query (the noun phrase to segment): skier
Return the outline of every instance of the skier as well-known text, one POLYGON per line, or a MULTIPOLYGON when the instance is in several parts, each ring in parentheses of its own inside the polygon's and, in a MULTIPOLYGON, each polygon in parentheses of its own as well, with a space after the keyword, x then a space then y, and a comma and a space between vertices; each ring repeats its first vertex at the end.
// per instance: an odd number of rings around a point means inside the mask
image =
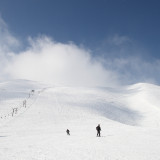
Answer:
POLYGON ((100 134, 101 128, 99 123, 97 127, 96 126, 97 134, 97 138, 99 136, 100 138, 100 134))
POLYGON ((67 135, 70 135, 70 132, 68 128, 66 131, 67 135))

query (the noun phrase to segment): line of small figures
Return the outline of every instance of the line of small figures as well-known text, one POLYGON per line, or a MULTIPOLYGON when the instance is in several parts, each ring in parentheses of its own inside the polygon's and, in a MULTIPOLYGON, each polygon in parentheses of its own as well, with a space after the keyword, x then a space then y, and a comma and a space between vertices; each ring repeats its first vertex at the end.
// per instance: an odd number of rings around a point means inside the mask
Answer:
MULTIPOLYGON (((17 114, 18 114, 18 110, 22 108, 20 107, 16 107, 12 108, 12 109, 11 113, 10 113, 6 115, 1 116, 0 119, 6 119, 8 117, 12 116, 12 117, 17 114)), ((22 107, 27 108, 27 100, 26 99, 24 100, 23 101, 22 107)), ((31 98, 32 95, 33 97, 35 90, 31 90, 31 92, 29 94, 28 98, 31 98)))

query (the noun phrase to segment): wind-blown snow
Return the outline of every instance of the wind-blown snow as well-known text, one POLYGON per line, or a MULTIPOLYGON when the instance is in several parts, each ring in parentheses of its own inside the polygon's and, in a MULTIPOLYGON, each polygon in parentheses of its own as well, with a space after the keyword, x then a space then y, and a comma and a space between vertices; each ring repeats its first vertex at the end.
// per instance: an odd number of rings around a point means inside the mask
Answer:
POLYGON ((160 87, 150 84, 141 83, 130 86, 127 86, 119 88, 91 88, 75 87, 53 86, 41 84, 35 82, 22 80, 9 81, 11 82, 0 83, 0 159, 7 160, 58 160, 62 159, 75 160, 83 159, 118 160, 158 160, 160 156, 159 150, 160 146, 160 99, 160 87), (95 128, 97 124, 101 124, 102 130, 102 137, 96 137, 96 132, 95 128), (67 136, 65 132, 67 128, 71 130, 71 136, 67 136), (17 113, 13 113, 13 107, 18 109, 17 113), (26 107, 22 104, 26 99, 26 107))

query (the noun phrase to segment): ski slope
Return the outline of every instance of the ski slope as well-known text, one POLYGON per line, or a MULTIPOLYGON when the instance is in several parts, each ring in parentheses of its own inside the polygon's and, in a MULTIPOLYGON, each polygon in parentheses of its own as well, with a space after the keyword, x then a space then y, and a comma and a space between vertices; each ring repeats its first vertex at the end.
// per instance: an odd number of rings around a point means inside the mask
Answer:
POLYGON ((160 160, 160 154, 159 150, 160 146, 160 87, 155 85, 142 83, 116 88, 107 88, 97 87, 93 88, 57 86, 48 85, 26 80, 16 80, 8 82, 0 83, 0 160, 74 160, 131 160, 160 160), (101 137, 96 137, 96 132, 95 128, 100 123, 102 130, 101 137), (66 131, 67 127, 70 130, 71 136, 67 136, 66 131), (13 114, 13 108, 17 108, 17 112, 13 114), (22 103, 26 100, 26 106, 22 103))

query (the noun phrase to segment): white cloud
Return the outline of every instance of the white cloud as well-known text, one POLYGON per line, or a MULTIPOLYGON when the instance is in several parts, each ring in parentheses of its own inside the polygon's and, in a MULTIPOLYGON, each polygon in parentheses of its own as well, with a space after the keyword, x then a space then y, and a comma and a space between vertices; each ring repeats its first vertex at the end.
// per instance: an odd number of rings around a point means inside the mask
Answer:
POLYGON ((0 15, 0 80, 3 80, 7 78, 5 77, 9 77, 8 76, 6 72, 6 67, 9 62, 11 57, 12 57, 13 54, 12 50, 13 50, 20 45, 19 41, 13 36, 11 34, 8 30, 8 28, 6 24, 1 17, 0 15))
POLYGON ((50 38, 46 37, 42 37, 35 40, 30 39, 31 45, 26 51, 19 54, 15 54, 10 62, 7 67, 7 72, 11 77, 16 78, 31 79, 32 80, 41 81, 59 84, 71 85, 94 86, 108 86, 116 84, 116 75, 113 74, 113 72, 106 70, 98 60, 92 58, 90 53, 88 51, 73 44, 65 44, 54 42, 50 38))
POLYGON ((25 51, 18 53, 14 53, 14 48, 18 47, 20 43, 9 31, 7 26, 4 21, 0 17, 0 34, 2 35, 0 38, 0 80, 13 79, 27 79, 47 82, 55 84, 73 85, 90 86, 101 86, 116 85, 116 76, 112 72, 105 70, 101 63, 97 60, 92 58, 90 53, 85 49, 77 46, 71 43, 67 44, 63 44, 61 43, 55 42, 50 38, 43 36, 35 39, 31 38, 28 38, 30 45, 25 51))
MULTIPOLYGON (((43 36, 36 38, 29 38, 28 40, 30 44, 27 49, 21 52, 15 52, 15 48, 19 47, 20 45, 19 41, 10 33, 7 26, 1 17, 0 19, 0 80, 13 79, 26 79, 47 82, 55 84, 71 85, 88 86, 111 86, 121 84, 128 84, 140 82, 160 82, 160 77, 158 73, 160 72, 160 60, 148 61, 133 55, 131 56, 125 56, 125 58, 114 56, 103 58, 96 56, 92 56, 91 52, 84 48, 78 46, 73 43, 61 43, 54 41, 49 37, 43 36)), ((112 36, 114 37, 109 39, 111 44, 122 48, 126 46, 124 44, 130 43, 130 39, 125 36, 112 36)), ((115 52, 114 48, 109 53, 115 52)), ((124 52, 128 51, 128 49, 124 52)))
POLYGON ((116 74, 121 84, 130 84, 139 82, 143 82, 154 83, 159 84, 160 80, 160 75, 157 73, 160 73, 160 60, 155 60, 147 61, 141 58, 131 56, 133 57, 121 58, 117 58, 105 60, 105 62, 104 62, 108 69, 113 70, 116 74))
POLYGON ((8 52, 12 50, 20 45, 19 41, 9 32, 8 27, 1 17, 0 15, 0 54, 2 54, 2 52, 8 52))

